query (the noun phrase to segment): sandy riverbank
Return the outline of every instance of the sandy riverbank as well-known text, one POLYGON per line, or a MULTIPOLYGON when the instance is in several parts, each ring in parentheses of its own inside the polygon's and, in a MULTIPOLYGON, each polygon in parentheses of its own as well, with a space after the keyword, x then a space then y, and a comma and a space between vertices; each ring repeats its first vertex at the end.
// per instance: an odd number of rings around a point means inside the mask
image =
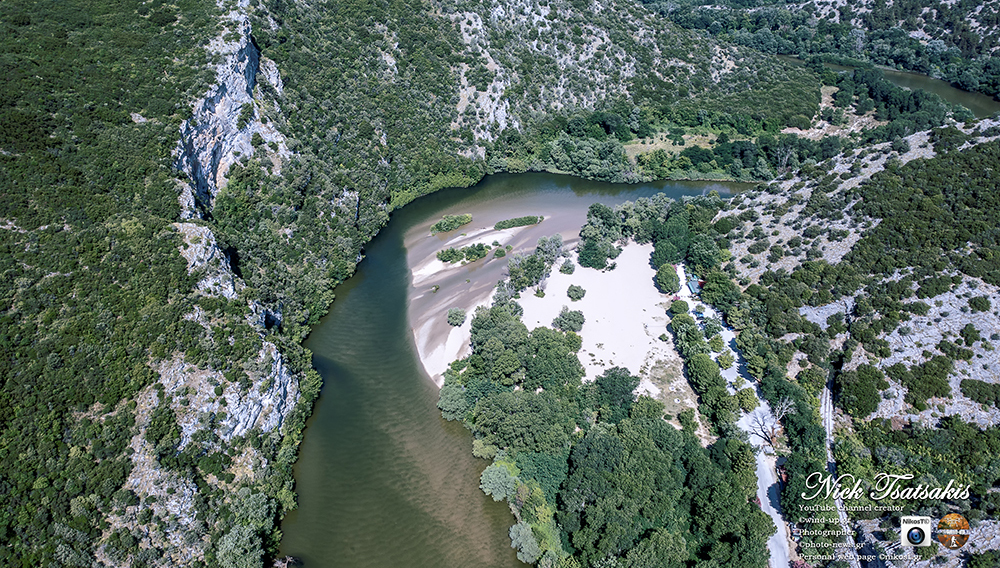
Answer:
MULTIPOLYGON (((579 356, 586 370, 585 380, 593 380, 610 367, 623 366, 642 378, 639 391, 655 396, 661 395, 661 388, 651 378, 650 368, 668 361, 680 361, 671 344, 658 338, 667 331, 666 309, 672 297, 659 293, 654 284, 655 272, 648 264, 653 245, 629 244, 615 261, 616 269, 604 272, 578 266, 573 274, 561 274, 556 267, 544 285, 545 297, 535 296, 532 290, 525 291, 518 302, 524 309, 522 320, 529 329, 550 325, 563 306, 582 311, 586 320, 580 334, 584 341, 579 356), (569 285, 577 285, 586 290, 585 298, 574 302, 566 295, 569 285)), ((580 221, 577 213, 568 219, 548 217, 541 225, 501 231, 477 227, 419 250, 415 242, 408 249, 412 278, 410 318, 418 355, 427 374, 440 386, 444 372, 451 362, 467 355, 470 351, 471 319, 476 307, 489 305, 496 282, 504 276, 506 258, 494 258, 492 253, 485 259, 464 265, 443 263, 431 255, 442 248, 466 246, 477 242, 511 244, 512 252, 531 252, 538 237, 560 233, 569 248, 575 244, 580 221), (465 309, 468 317, 462 327, 447 326, 446 313, 452 306, 465 309)), ((414 241, 431 239, 425 235, 414 235, 414 241)))
MULTIPOLYGON (((428 228, 434 219, 408 232, 404 239, 411 275, 408 314, 418 356, 427 375, 439 386, 443 383, 443 374, 451 362, 470 353, 471 321, 476 307, 490 304, 496 284, 503 277, 508 256, 517 253, 531 254, 539 237, 560 234, 569 247, 578 239, 579 228, 586 220, 586 209, 526 211, 499 206, 495 203, 483 211, 472 211, 474 222, 449 233, 431 235, 428 228), (459 248, 479 243, 493 246, 494 242, 511 249, 505 257, 495 258, 495 247, 482 259, 469 263, 444 263, 436 258, 437 252, 450 247, 459 248), (540 224, 495 231, 492 226, 498 221, 530 214, 540 215, 545 218, 540 224), (466 322, 460 327, 451 327, 445 319, 450 308, 463 308, 467 314, 466 322)), ((446 214, 458 214, 466 211, 450 211, 446 214)))
POLYGON ((608 368, 622 365, 643 379, 638 390, 657 397, 661 390, 641 371, 648 368, 655 360, 677 357, 670 343, 660 341, 659 336, 667 332, 668 319, 665 313, 672 297, 660 293, 655 286, 655 271, 648 262, 654 246, 629 244, 615 261, 616 269, 604 272, 578 266, 573 274, 566 275, 555 270, 545 284, 545 297, 540 298, 529 292, 523 293, 519 302, 525 310, 522 320, 530 330, 539 326, 550 326, 563 306, 583 312, 586 321, 580 333, 584 343, 578 355, 586 370, 585 380, 594 380, 608 368), (584 298, 574 302, 567 297, 567 290, 570 285, 581 286, 586 292, 584 298))

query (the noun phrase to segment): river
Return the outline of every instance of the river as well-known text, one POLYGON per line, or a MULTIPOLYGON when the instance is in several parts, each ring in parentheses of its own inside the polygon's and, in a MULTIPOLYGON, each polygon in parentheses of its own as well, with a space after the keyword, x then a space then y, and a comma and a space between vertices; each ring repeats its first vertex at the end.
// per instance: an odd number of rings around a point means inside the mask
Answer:
MULTIPOLYGON (((967 108, 978 118, 988 117, 1000 111, 1000 101, 984 94, 971 92, 959 89, 944 81, 920 74, 879 67, 886 79, 897 86, 913 90, 920 89, 936 94, 946 101, 951 104, 959 104, 967 108)), ((801 66, 805 64, 802 60, 794 56, 778 55, 777 57, 783 61, 801 66)), ((839 71, 850 70, 854 68, 832 64, 825 64, 828 68, 839 71)))
POLYGON ((505 503, 496 503, 479 490, 479 475, 488 463, 471 456, 471 436, 461 425, 444 421, 436 407, 438 391, 418 362, 407 313, 410 276, 404 238, 412 228, 429 224, 446 213, 469 212, 475 219, 503 215, 544 214, 554 208, 574 214, 582 227, 590 203, 599 202, 611 205, 661 192, 675 198, 748 185, 707 182, 661 182, 630 186, 608 184, 549 174, 492 175, 473 188, 442 191, 419 199, 394 214, 390 222, 369 245, 355 275, 338 287, 331 311, 312 332, 305 345, 314 352, 313 364, 325 379, 323 389, 307 426, 295 471, 300 507, 285 517, 280 554, 299 557, 308 568, 470 567, 522 567, 509 543, 507 528, 515 522, 505 503))

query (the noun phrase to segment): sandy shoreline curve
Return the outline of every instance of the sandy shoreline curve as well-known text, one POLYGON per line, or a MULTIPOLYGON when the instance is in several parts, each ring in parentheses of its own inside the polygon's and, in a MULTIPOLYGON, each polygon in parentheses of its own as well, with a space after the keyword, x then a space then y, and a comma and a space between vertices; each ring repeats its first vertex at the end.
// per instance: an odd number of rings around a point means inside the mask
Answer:
MULTIPOLYGON (((655 273, 649 261, 653 246, 629 243, 615 261, 616 269, 603 271, 577 266, 573 274, 563 274, 555 267, 543 285, 544 297, 535 296, 533 288, 523 292, 518 302, 524 309, 522 320, 529 329, 551 325, 563 306, 584 312, 585 323, 580 333, 584 343, 578 355, 586 371, 585 381, 594 380, 608 368, 622 366, 642 379, 638 392, 658 396, 661 390, 644 373, 657 361, 678 359, 671 343, 658 338, 667 332, 668 318, 665 311, 674 297, 660 293, 654 285, 655 273), (580 301, 571 301, 567 294, 569 285, 581 286, 587 293, 580 301)), ((493 258, 492 252, 484 259, 468 264, 445 264, 430 254, 450 246, 467 246, 476 242, 512 244, 511 254, 532 252, 538 236, 521 234, 520 228, 501 231, 474 229, 459 237, 437 242, 437 249, 427 247, 417 256, 410 250, 411 277, 410 322, 418 357, 427 375, 440 387, 450 362, 470 354, 471 320, 477 307, 490 305, 496 282, 504 278, 507 258, 493 258), (446 323, 447 310, 454 307, 465 309, 467 316, 462 326, 452 327, 446 323)), ((550 232, 535 228, 531 233, 562 233, 568 249, 576 243, 576 231, 559 231, 553 223, 550 232)))

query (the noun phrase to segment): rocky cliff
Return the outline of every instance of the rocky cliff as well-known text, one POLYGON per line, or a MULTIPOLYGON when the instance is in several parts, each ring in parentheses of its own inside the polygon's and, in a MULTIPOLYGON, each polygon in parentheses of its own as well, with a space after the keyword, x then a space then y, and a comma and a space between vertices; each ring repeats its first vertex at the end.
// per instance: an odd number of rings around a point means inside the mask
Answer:
POLYGON ((175 151, 176 167, 188 177, 180 198, 183 218, 197 217, 196 207, 210 209, 214 195, 227 183, 226 175, 230 167, 239 160, 263 152, 271 162, 272 170, 279 173, 282 159, 291 155, 284 136, 276 128, 274 117, 280 117, 280 110, 273 96, 282 94, 283 84, 275 62, 262 58, 260 50, 253 41, 251 24, 247 14, 249 0, 241 0, 224 17, 227 33, 210 41, 208 51, 221 63, 215 64, 216 83, 203 97, 193 103, 192 117, 182 123, 180 140, 175 151), (263 76, 264 82, 258 82, 258 76, 263 76), (255 148, 254 135, 259 135, 255 148))
MULTIPOLYGON (((184 353, 175 352, 165 360, 150 362, 160 379, 136 396, 136 431, 130 442, 132 468, 122 489, 133 492, 140 502, 116 511, 107 518, 113 530, 125 529, 138 538, 142 549, 163 551, 156 565, 187 565, 211 560, 205 553, 212 550, 207 534, 226 528, 230 520, 204 516, 206 494, 188 474, 164 465, 162 444, 173 445, 173 452, 193 451, 195 455, 231 456, 226 467, 204 476, 209 485, 226 495, 269 476, 269 459, 245 439, 280 439, 284 422, 300 399, 299 380, 276 345, 264 337, 268 327, 281 323, 280 313, 265 310, 254 297, 245 297, 246 283, 234 271, 228 255, 221 249, 212 230, 199 220, 211 211, 215 194, 226 185, 228 168, 247 157, 256 157, 273 173, 280 173, 282 161, 292 155, 277 125, 283 119, 276 100, 284 88, 275 62, 262 57, 251 36, 247 1, 242 0, 224 16, 225 34, 210 41, 209 50, 216 60, 216 83, 193 105, 192 116, 181 124, 180 140, 175 151, 175 166, 185 177, 180 196, 182 218, 194 221, 172 224, 182 238, 181 254, 187 262, 188 273, 197 277, 195 295, 246 306, 242 320, 207 312, 198 304, 183 318, 196 323, 205 331, 201 342, 211 351, 222 341, 233 345, 238 334, 256 341, 256 354, 236 363, 241 372, 234 375, 190 362, 184 353), (157 411, 166 406, 173 415, 177 437, 156 444, 149 439, 157 411), (225 337, 214 332, 221 328, 234 331, 225 337)), ((121 565, 119 561, 98 549, 97 558, 106 565, 121 565)))

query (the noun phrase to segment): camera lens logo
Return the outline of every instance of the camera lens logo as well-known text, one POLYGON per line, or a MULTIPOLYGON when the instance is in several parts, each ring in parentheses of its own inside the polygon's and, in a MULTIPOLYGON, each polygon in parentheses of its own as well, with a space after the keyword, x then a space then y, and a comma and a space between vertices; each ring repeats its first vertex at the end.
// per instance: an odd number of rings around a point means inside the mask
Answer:
POLYGON ((900 537, 901 545, 913 547, 923 547, 930 546, 931 542, 931 521, 930 517, 924 517, 904 516, 901 520, 900 537))
POLYGON ((952 513, 943 517, 938 524, 937 539, 942 545, 950 549, 957 549, 962 547, 968 541, 970 533, 970 529, 968 521, 961 515, 952 513))

